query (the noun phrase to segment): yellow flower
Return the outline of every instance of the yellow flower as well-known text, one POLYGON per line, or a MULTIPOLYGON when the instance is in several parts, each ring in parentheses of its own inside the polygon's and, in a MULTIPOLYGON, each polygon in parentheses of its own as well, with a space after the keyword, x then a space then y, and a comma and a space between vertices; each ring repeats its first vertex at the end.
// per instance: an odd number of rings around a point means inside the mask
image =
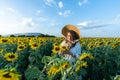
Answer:
POLYGON ((63 51, 69 50, 68 46, 60 46, 60 50, 63 51))
POLYGON ((83 59, 88 58, 93 59, 94 57, 89 53, 84 53, 78 58, 81 60, 85 60, 83 59))
POLYGON ((18 51, 25 49, 27 47, 24 45, 18 45, 17 48, 18 51))
POLYGON ((18 44, 19 45, 23 45, 24 43, 22 41, 18 41, 17 45, 18 44))
POLYGON ((112 44, 111 49, 113 49, 117 47, 118 45, 119 47, 120 42, 119 42, 112 44))
POLYGON ((97 45, 97 47, 101 47, 103 44, 103 42, 98 42, 97 45))
POLYGON ((108 41, 104 44, 107 46, 112 43, 109 41, 108 41))
POLYGON ((4 56, 4 58, 8 61, 13 61, 17 59, 18 58, 18 54, 14 53, 6 53, 4 56))
POLYGON ((57 44, 59 43, 54 43, 53 45, 54 47, 59 45, 57 44))
POLYGON ((37 37, 36 38, 32 38, 29 43, 29 44, 33 50, 34 50, 38 48, 39 48, 42 43, 43 42, 39 42, 42 40, 39 41, 37 37))
POLYGON ((71 67, 69 66, 71 65, 67 62, 65 63, 64 63, 59 66, 51 66, 48 70, 47 72, 49 76, 54 76, 55 75, 63 69, 71 67))
POLYGON ((2 38, 1 41, 1 43, 6 44, 10 43, 11 40, 8 38, 2 38))
POLYGON ((3 51, 3 49, 0 49, 0 55, 3 51))
POLYGON ((54 66, 50 67, 50 68, 47 72, 48 76, 53 76, 57 74, 59 71, 60 73, 60 69, 58 67, 54 66))
POLYGON ((40 44, 44 44, 46 42, 41 40, 39 43, 40 44))
POLYGON ((87 62, 83 62, 85 63, 81 63, 76 66, 75 71, 77 72, 81 67, 85 67, 86 69, 87 65, 87 62))
POLYGON ((59 67, 60 70, 65 68, 69 68, 70 66, 71 65, 67 62, 68 63, 64 63, 60 66, 59 67))
POLYGON ((36 43, 32 43, 34 44, 31 44, 31 48, 34 49, 36 49, 40 47, 40 44, 36 43))
POLYGON ((91 43, 87 45, 88 49, 89 50, 93 49, 95 45, 91 43))
POLYGON ((19 78, 21 75, 11 72, 6 71, 4 70, 0 70, 0 80, 21 80, 19 78))
POLYGON ((60 51, 60 50, 59 46, 54 46, 53 50, 51 51, 56 54, 60 51))

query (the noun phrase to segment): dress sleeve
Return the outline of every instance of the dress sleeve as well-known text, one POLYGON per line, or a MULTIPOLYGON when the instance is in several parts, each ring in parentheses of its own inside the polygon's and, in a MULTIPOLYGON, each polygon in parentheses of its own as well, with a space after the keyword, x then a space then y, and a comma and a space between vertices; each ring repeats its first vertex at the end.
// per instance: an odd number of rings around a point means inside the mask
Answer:
POLYGON ((72 49, 71 47, 70 51, 71 53, 78 58, 79 58, 79 57, 81 53, 81 47, 79 42, 77 43, 76 44, 72 49))

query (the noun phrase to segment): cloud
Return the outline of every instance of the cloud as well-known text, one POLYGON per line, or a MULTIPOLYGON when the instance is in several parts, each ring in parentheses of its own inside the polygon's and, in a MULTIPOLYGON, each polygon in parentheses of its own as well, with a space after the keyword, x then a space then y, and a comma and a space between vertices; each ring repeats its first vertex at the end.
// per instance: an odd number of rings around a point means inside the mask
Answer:
POLYGON ((63 4, 61 0, 58 4, 59 8, 63 8, 63 4))
POLYGON ((35 20, 39 22, 44 22, 48 20, 48 18, 46 17, 39 17, 35 20))
POLYGON ((68 16, 71 14, 71 10, 65 10, 67 11, 57 13, 61 16, 67 17, 68 16))
POLYGON ((120 14, 118 14, 114 19, 114 20, 116 23, 120 23, 120 14))
POLYGON ((35 25, 35 23, 32 18, 23 18, 22 20, 22 24, 25 26, 30 27, 34 27, 35 25))
POLYGON ((79 1, 78 4, 80 6, 84 5, 83 4, 83 3, 79 1))
POLYGON ((4 13, 3 11, 0 11, 0 16, 5 14, 4 13))
POLYGON ((9 12, 14 13, 15 11, 15 9, 11 8, 7 8, 9 12))
POLYGON ((9 8, 5 9, 1 9, 1 12, 5 14, 0 15, 0 34, 7 34, 20 33, 33 31, 33 30, 36 28, 32 26, 36 26, 36 25, 35 21, 31 18, 25 18, 24 16, 24 19, 22 14, 21 16, 21 13, 16 10, 12 8, 9 8))
POLYGON ((78 4, 79 6, 83 6, 83 5, 88 3, 88 0, 81 0, 83 1, 79 1, 78 4))
POLYGON ((57 7, 57 2, 56 4, 55 0, 44 0, 45 4, 48 6, 53 7, 57 7))
POLYGON ((63 13, 61 12, 58 13, 61 17, 63 13))
POLYGON ((107 27, 112 24, 99 24, 97 25, 92 26, 81 28, 84 29, 92 29, 104 27, 107 27))
POLYGON ((85 5, 88 1, 89 0, 83 0, 83 2, 85 5))
POLYGON ((37 10, 35 14, 36 15, 40 15, 38 14, 42 13, 42 10, 37 10))
POLYGON ((77 24, 78 27, 82 29, 92 29, 97 28, 106 27, 110 25, 113 25, 113 23, 105 23, 101 21, 83 21, 85 22, 81 22, 77 24))
POLYGON ((89 21, 83 21, 85 22, 81 22, 76 25, 83 27, 89 26, 88 25, 92 22, 89 21))

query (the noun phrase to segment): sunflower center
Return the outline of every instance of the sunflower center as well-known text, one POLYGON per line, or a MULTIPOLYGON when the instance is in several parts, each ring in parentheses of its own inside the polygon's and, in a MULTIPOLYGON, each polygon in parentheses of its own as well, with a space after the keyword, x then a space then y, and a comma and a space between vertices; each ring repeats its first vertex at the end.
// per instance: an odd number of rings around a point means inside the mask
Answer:
POLYGON ((109 45, 111 42, 106 43, 109 45))
POLYGON ((104 43, 102 42, 98 45, 102 45, 104 43))
POLYGON ((39 42, 42 44, 44 42, 39 42))
POLYGON ((59 44, 54 44, 56 46, 59 44))
POLYGON ((23 42, 18 42, 20 44, 23 42))
POLYGON ((3 39, 2 42, 7 42, 8 40, 3 39))
POLYGON ((38 47, 38 45, 37 44, 33 44, 34 47, 38 47))
POLYGON ((91 45, 90 48, 93 48, 93 45, 91 45))
POLYGON ((4 74, 3 77, 7 78, 11 78, 13 76, 9 75, 9 73, 6 74, 4 74))
POLYGON ((2 51, 4 50, 0 49, 0 53, 2 53, 2 51))
POLYGON ((64 46, 61 48, 65 49, 67 47, 64 46))
POLYGON ((56 47, 55 50, 58 51, 59 51, 59 47, 56 47))
POLYGON ((13 55, 9 55, 9 58, 15 58, 15 56, 13 55))
POLYGON ((25 48, 23 46, 19 46, 20 50, 21 49, 25 48))

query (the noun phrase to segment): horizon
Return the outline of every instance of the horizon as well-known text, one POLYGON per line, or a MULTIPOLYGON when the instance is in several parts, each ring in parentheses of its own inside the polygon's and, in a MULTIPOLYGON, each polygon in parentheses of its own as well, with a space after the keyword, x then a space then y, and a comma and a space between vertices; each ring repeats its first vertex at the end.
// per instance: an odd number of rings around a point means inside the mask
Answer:
POLYGON ((116 37, 120 38, 120 4, 119 6, 120 2, 119 0, 102 0, 98 1, 90 0, 74 0, 69 1, 59 0, 33 0, 35 1, 29 0, 16 0, 18 1, 12 0, 1 0, 0 3, 0 34, 3 35, 11 34, 24 33, 38 33, 54 35, 58 37, 63 37, 63 35, 61 33, 62 28, 66 25, 68 24, 72 24, 79 28, 80 29, 81 37, 116 37))
MULTIPOLYGON (((35 32, 29 32, 31 33, 27 32, 29 33, 20 33, 8 34, 4 34, 2 35, 0 34, 2 37, 10 37, 12 35, 16 36, 15 37, 20 35, 31 34, 35 34, 33 33, 38 34, 38 33, 41 34, 43 33, 35 32)), ((94 36, 96 37, 88 36, 80 36, 80 38, 120 38, 120 37, 105 37, 103 36, 104 37, 96 36, 98 37, 94 36)), ((49 34, 43 34, 46 35, 58 37, 63 37, 64 39, 64 35, 60 36, 57 36, 49 34)), ((27 36, 26 35, 26 37, 27 37, 27 36)), ((37 37, 37 36, 36 35, 36 37, 37 37)))

